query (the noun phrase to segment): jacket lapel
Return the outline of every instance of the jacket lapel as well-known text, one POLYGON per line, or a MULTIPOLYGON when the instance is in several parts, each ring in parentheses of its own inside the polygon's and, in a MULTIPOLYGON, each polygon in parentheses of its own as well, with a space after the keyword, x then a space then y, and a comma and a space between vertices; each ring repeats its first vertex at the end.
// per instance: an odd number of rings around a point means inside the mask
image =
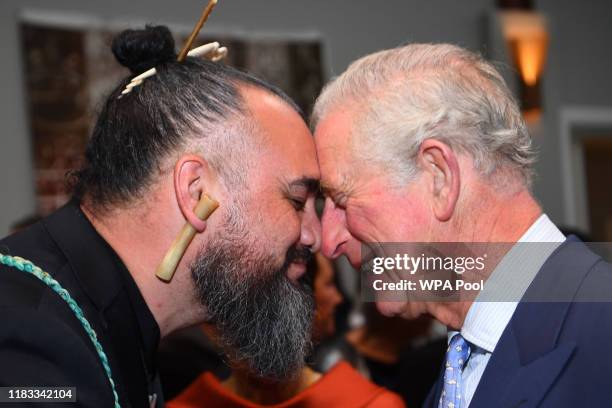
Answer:
POLYGON ((577 239, 570 237, 549 257, 532 283, 518 306, 512 319, 506 328, 491 357, 473 397, 470 408, 485 407, 529 407, 538 405, 572 355, 576 346, 574 342, 559 342, 562 327, 577 290, 591 267, 599 258, 591 252, 577 239))
POLYGON ((509 408, 520 407, 536 407, 554 382, 571 356, 575 348, 575 344, 561 345, 546 355, 541 357, 535 361, 522 367, 517 371, 502 397, 500 406, 509 408))
POLYGON ((545 324, 538 324, 537 314, 564 315, 568 304, 544 304, 530 303, 521 305, 511 323, 506 329, 491 358, 473 397, 470 407, 519 407, 536 406, 543 396, 553 383, 573 353, 575 345, 571 344, 557 345, 550 341, 550 326, 545 324))

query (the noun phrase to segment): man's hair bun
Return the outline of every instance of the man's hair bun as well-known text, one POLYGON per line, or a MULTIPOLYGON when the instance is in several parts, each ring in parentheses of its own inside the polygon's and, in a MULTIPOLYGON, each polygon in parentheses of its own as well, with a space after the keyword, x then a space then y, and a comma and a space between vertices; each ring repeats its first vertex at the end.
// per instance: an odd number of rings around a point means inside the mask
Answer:
POLYGON ((115 57, 120 64, 126 67, 134 74, 139 74, 164 62, 175 60, 177 56, 174 49, 175 45, 174 40, 169 29, 165 26, 146 26, 145 29, 137 30, 128 29, 122 32, 115 37, 112 43, 112 51, 115 57))

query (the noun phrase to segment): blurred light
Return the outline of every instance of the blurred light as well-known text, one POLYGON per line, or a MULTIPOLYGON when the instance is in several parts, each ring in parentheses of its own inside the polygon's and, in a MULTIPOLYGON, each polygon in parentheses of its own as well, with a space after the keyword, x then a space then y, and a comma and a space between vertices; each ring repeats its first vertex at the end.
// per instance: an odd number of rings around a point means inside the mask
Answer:
POLYGON ((527 10, 501 10, 500 17, 503 33, 521 80, 520 99, 524 111, 541 111, 539 86, 546 60, 549 37, 548 37, 546 20, 541 14, 527 10))
POLYGON ((516 57, 519 70, 522 78, 526 84, 531 86, 535 85, 542 72, 545 58, 546 38, 530 39, 532 38, 514 42, 516 57))

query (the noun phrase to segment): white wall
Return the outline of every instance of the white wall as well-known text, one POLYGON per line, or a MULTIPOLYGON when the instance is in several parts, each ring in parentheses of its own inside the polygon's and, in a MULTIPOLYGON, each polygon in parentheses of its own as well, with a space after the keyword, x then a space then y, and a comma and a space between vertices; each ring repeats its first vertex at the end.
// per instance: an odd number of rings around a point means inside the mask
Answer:
POLYGON ((539 176, 535 184, 536 194, 547 212, 558 222, 576 226, 566 208, 568 203, 564 201, 564 191, 567 187, 562 176, 562 160, 560 142, 560 113, 564 107, 569 107, 599 111, 603 108, 612 109, 612 2, 607 0, 589 0, 585 1, 563 0, 538 0, 537 7, 549 17, 551 41, 543 85, 544 114, 542 126, 542 134, 535 138, 540 150, 540 158, 537 168, 539 176))

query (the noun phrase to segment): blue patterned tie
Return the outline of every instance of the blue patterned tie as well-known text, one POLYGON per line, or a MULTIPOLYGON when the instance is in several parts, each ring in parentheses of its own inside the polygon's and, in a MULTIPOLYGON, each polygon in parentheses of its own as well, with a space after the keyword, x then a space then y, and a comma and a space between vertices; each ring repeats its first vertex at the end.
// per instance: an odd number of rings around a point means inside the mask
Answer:
POLYGON ((462 380, 461 376, 462 370, 470 354, 470 350, 469 343, 458 333, 452 337, 446 355, 446 362, 444 376, 444 384, 439 403, 439 408, 461 408, 462 396, 462 380))

